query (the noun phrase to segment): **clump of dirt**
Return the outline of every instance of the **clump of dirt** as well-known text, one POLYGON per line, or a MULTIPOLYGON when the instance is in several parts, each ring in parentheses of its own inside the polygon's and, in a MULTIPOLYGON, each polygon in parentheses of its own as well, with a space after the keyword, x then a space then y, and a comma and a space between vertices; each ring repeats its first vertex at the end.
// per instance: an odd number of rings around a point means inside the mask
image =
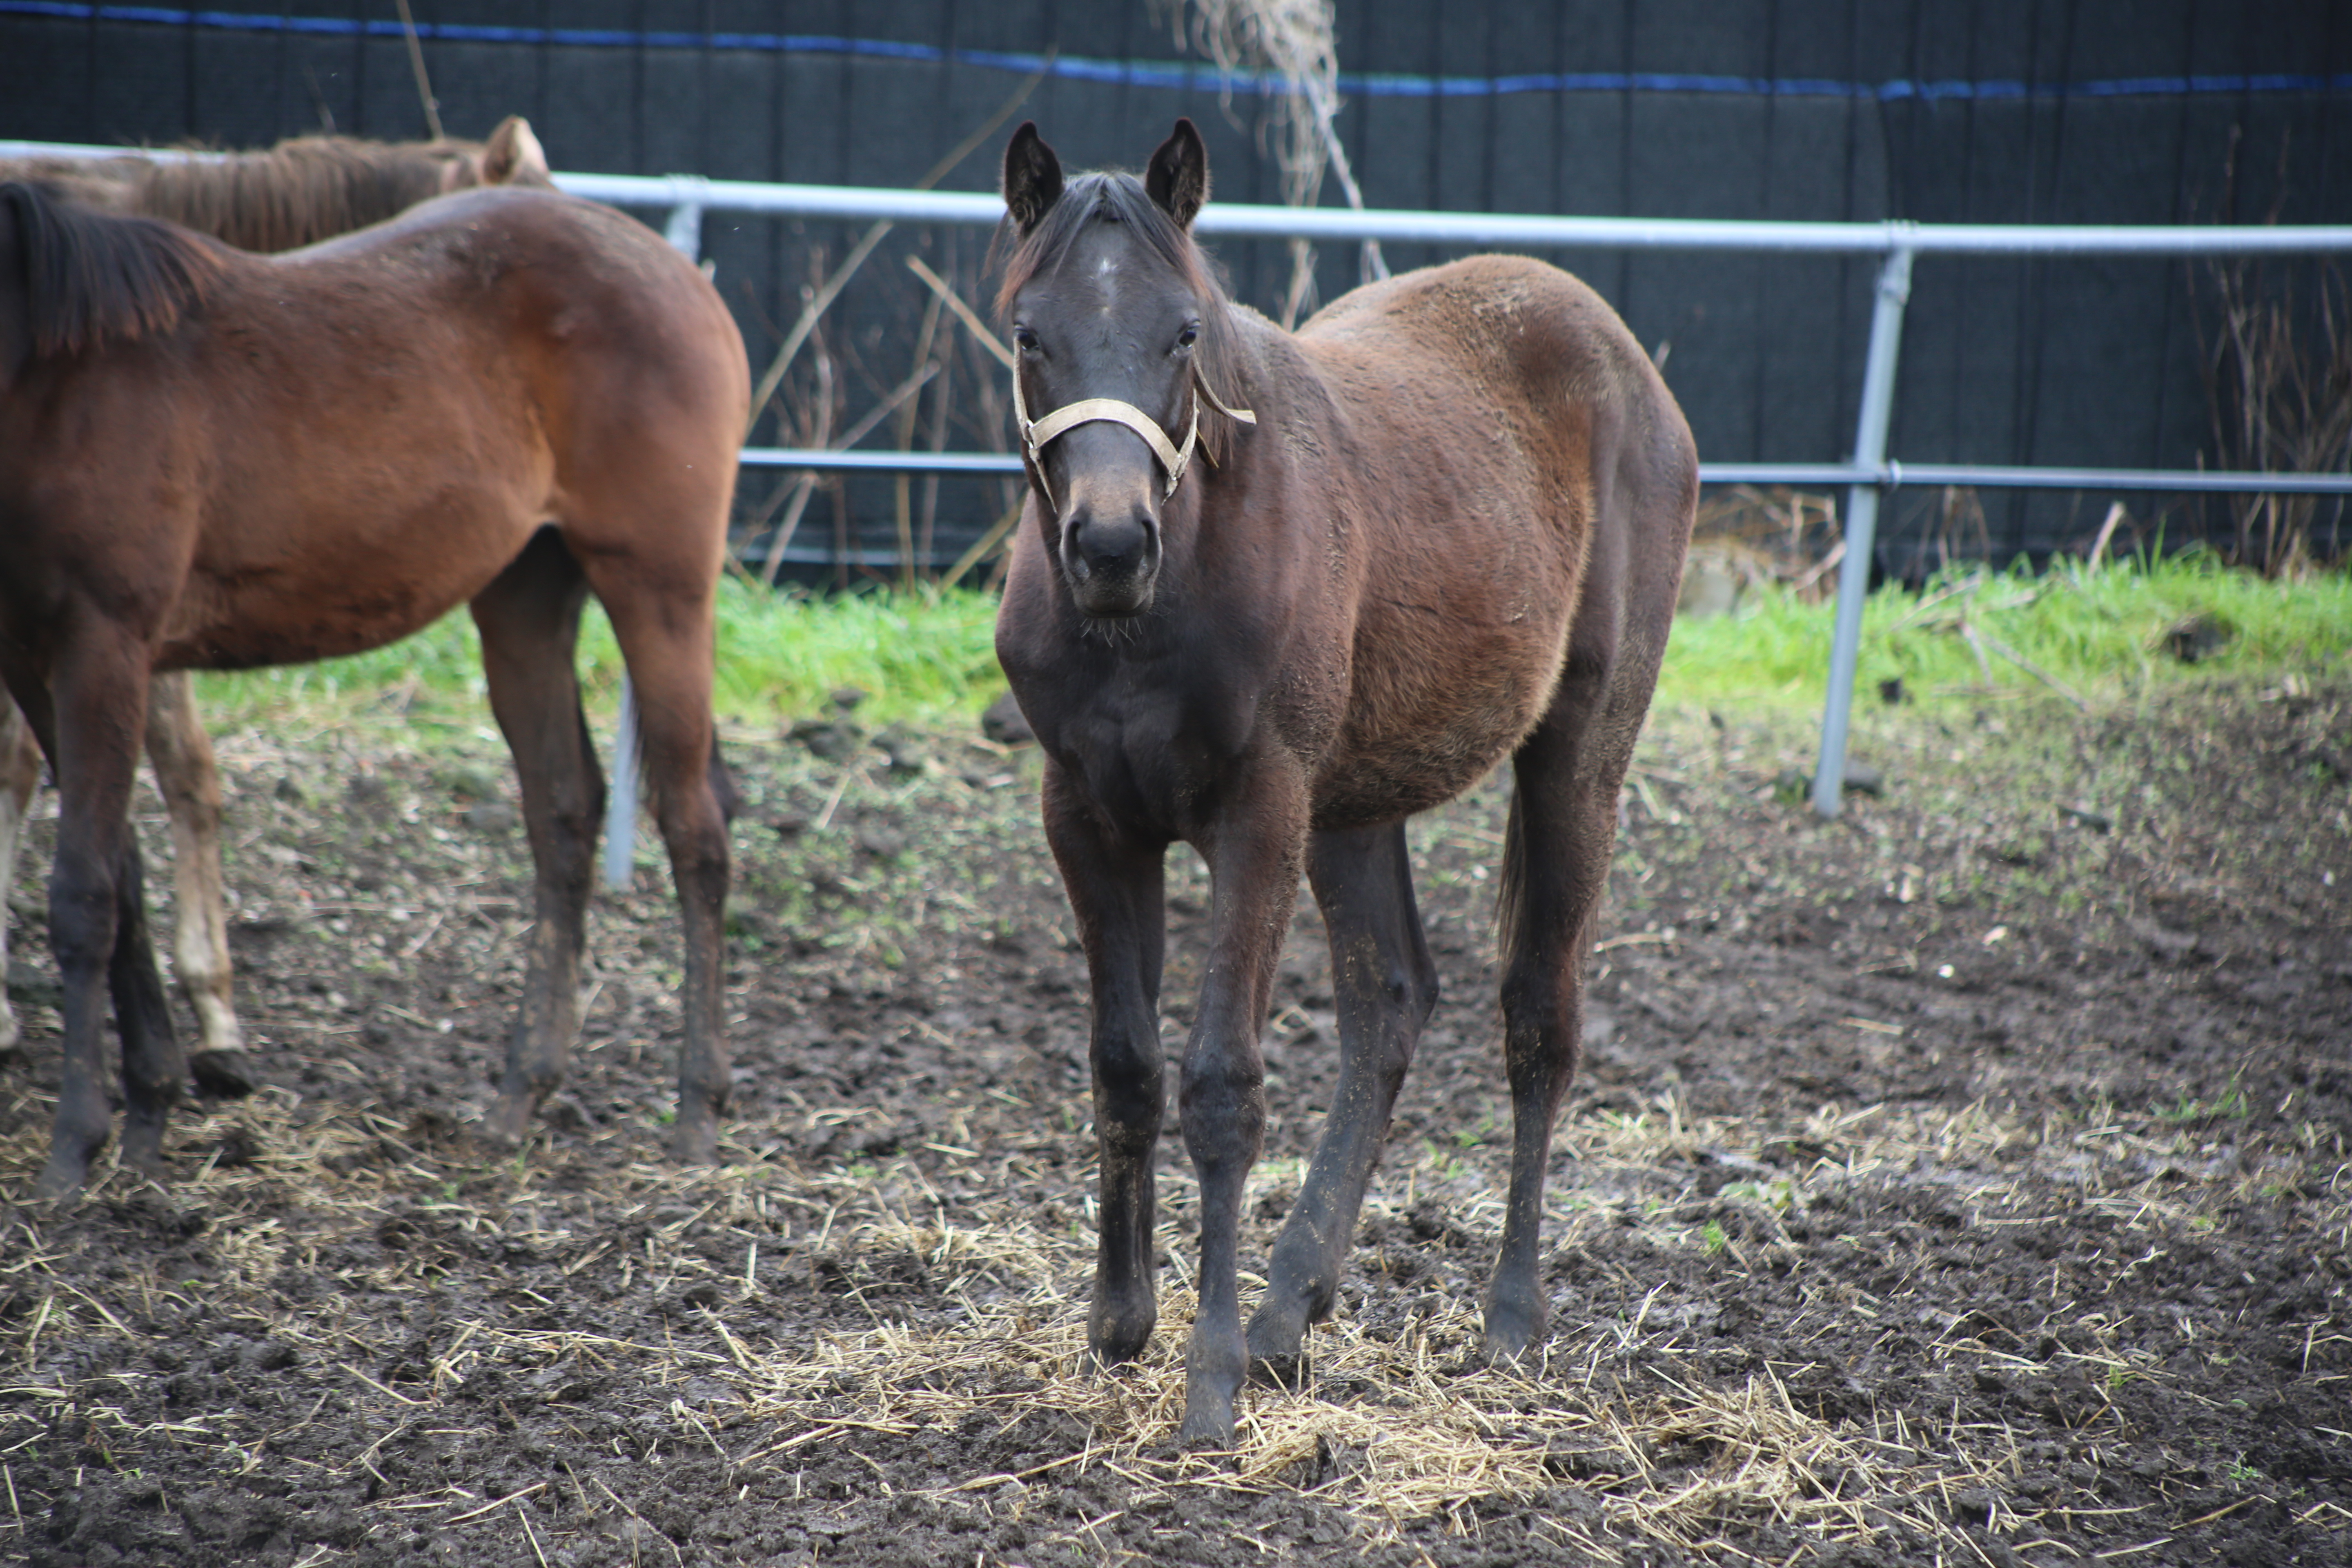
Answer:
MULTIPOLYGON (((472 1137, 503 1052, 529 911, 528 858, 497 747, 379 731, 226 739, 239 995, 267 1086, 248 1100, 197 1101, 174 1125, 168 1187, 111 1173, 78 1205, 30 1206, 56 1078, 55 980, 37 930, 46 822, 13 892, 24 1044, 0 1070, 0 1552, 37 1563, 480 1564, 1301 1563, 2340 1563, 2352 1553, 2352 1245, 2345 1144, 2352 1130, 2352 685, 2338 674, 2263 691, 2219 687, 2083 717, 2044 700, 1940 700, 1862 715, 1857 746, 1885 786, 1822 825, 1774 787, 1810 759, 1808 723, 1730 710, 1656 714, 1627 790, 1580 1084, 1559 1140, 1546 1232, 1555 1333, 1535 1363, 1488 1370, 1473 1354, 1508 1150, 1488 929, 1507 777, 1414 827, 1415 868, 1446 994, 1423 1040, 1334 1321, 1313 1331, 1307 1386, 1249 1392, 1234 1456, 1175 1451, 1197 1193, 1175 1141, 1162 1148, 1161 1330, 1143 1362, 1105 1375, 1082 1366, 1093 1189, 1083 964, 1034 816, 1034 754, 978 733, 870 732, 849 713, 728 743, 745 792, 728 978, 738 1078, 720 1170, 680 1173, 661 1159, 678 1037, 677 925, 654 851, 593 916, 594 986, 572 1078, 520 1153, 492 1154, 472 1137)), ((1265 1039, 1273 1121, 1251 1194, 1245 1258, 1261 1258, 1297 1184, 1335 1076, 1331 986, 1317 920, 1303 895, 1265 1039)), ((1189 1022, 1208 888, 1195 858, 1171 856, 1170 1037, 1189 1022)))

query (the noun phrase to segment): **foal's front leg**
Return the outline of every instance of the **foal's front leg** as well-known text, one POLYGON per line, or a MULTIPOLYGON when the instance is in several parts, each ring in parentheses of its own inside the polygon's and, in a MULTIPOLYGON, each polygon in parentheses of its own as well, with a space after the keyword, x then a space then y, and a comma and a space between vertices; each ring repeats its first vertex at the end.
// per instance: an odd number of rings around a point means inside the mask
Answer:
POLYGON ((144 921, 139 854, 127 813, 145 699, 147 650, 134 639, 101 627, 59 658, 47 688, 18 686, 59 780, 60 807, 58 848, 50 882, 50 934, 62 987, 63 1058, 50 1155, 34 1189, 40 1199, 61 1197, 79 1188, 109 1136, 111 1117, 101 1068, 110 994, 122 1043, 126 1161, 152 1173, 160 1169, 163 1132, 184 1069, 144 921))
POLYGON ((1229 1449, 1234 1431, 1234 1402, 1245 1375, 1247 1356, 1238 1308, 1238 1231, 1244 1182, 1260 1152, 1265 1116, 1259 1034, 1267 1011, 1273 971, 1295 902, 1308 823, 1308 790, 1304 770, 1267 762, 1233 794, 1234 802, 1201 846, 1213 878, 1209 963, 1183 1066, 1181 1116, 1184 1141, 1200 1179, 1202 1215, 1198 1312, 1187 1354, 1186 1410, 1180 1442, 1229 1449))
POLYGON ((1329 935, 1341 1061, 1339 1083, 1307 1177, 1274 1247, 1265 1290, 1249 1325, 1248 1341, 1253 1367, 1276 1383, 1296 1384, 1304 1364, 1301 1347, 1307 1325, 1329 1316, 1367 1184, 1378 1162, 1395 1102, 1420 1033, 1438 997, 1438 979, 1416 909, 1403 824, 1313 835, 1307 873, 1329 935))
POLYGON ((1092 1019, 1090 1058, 1099 1160, 1099 1225, 1097 1261, 1088 1319, 1088 1351, 1105 1365, 1134 1358, 1145 1346, 1157 1321, 1152 1263, 1156 1205, 1154 1160, 1164 1111, 1163 1059, 1158 1036, 1158 1004, 1164 948, 1164 846, 1136 841, 1109 828, 1084 800, 1066 773, 1048 761, 1043 795, 1044 824, 1072 906, 1089 971, 1092 1019))

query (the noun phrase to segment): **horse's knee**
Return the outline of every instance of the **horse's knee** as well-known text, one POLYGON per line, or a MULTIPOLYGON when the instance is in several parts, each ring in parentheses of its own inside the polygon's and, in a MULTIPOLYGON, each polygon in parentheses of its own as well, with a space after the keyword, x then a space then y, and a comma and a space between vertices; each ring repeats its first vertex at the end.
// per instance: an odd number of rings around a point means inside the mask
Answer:
POLYGON ((1580 1007, 1564 986, 1546 992, 1507 994, 1504 1000, 1504 1054, 1507 1078, 1516 1096, 1535 1094, 1554 1104, 1564 1094, 1575 1070, 1579 1055, 1580 1007))
POLYGON ((1139 1042, 1123 1034, 1112 1033, 1097 1037, 1090 1053, 1097 1126, 1105 1142, 1147 1148, 1159 1132, 1165 1108, 1164 1065, 1155 1040, 1139 1042))
POLYGON ((49 932, 52 953, 62 973, 88 973, 102 970, 111 960, 117 937, 117 894, 112 878, 71 863, 62 854, 51 877, 49 891, 49 932))
POLYGON ((1214 1061, 1187 1065, 1180 1097, 1183 1140, 1196 1165, 1233 1159, 1254 1162, 1261 1147, 1265 1116, 1263 1065, 1254 1059, 1214 1061))
POLYGON ((681 907, 690 921, 699 917, 716 919, 724 907, 731 879, 731 863, 723 826, 708 830, 666 833, 665 840, 681 907))
POLYGON ((1392 1004, 1415 1033, 1425 1023, 1440 998, 1442 985, 1433 962, 1424 953, 1418 956, 1418 962, 1399 967, 1390 977, 1389 985, 1392 1004))

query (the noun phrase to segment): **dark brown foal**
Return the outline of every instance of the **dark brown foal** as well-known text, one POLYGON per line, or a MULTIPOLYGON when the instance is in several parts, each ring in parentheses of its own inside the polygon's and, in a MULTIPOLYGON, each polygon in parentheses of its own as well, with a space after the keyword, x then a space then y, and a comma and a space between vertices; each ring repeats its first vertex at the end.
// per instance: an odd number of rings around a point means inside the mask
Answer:
POLYGON ((1584 958, 1613 844, 1616 797, 1659 671, 1697 491, 1690 432, 1651 363, 1606 304, 1574 278, 1530 259, 1480 257, 1358 289, 1290 335, 1223 298, 1189 232, 1210 184, 1199 135, 1181 121, 1142 176, 1064 174, 1032 125, 1015 133, 1004 163, 1010 254, 1000 300, 1017 349, 1017 401, 1032 487, 998 624, 998 654, 1047 757, 1042 809, 1089 963, 1102 1223, 1088 1339, 1104 1362, 1135 1356, 1153 1330, 1153 1159, 1164 1112, 1158 1014, 1163 939, 1161 857, 1180 838, 1199 849, 1213 879, 1206 974, 1181 1068, 1181 1126, 1202 1201, 1199 1310, 1188 1351, 1184 1442, 1230 1445, 1235 1397, 1252 1362, 1279 1379, 1296 1375, 1307 1325, 1328 1314, 1396 1096, 1438 987, 1413 900, 1402 824, 1511 759, 1517 780, 1501 874, 1502 1005, 1516 1134, 1505 1232, 1485 1315, 1487 1353, 1517 1357, 1545 1331, 1538 1226, 1550 1132, 1577 1058, 1584 958), (1301 869, 1327 919, 1339 1004, 1342 1075, 1304 1188, 1276 1244, 1265 1290, 1244 1336, 1236 1281, 1240 1201, 1265 1126, 1259 1034, 1301 869))

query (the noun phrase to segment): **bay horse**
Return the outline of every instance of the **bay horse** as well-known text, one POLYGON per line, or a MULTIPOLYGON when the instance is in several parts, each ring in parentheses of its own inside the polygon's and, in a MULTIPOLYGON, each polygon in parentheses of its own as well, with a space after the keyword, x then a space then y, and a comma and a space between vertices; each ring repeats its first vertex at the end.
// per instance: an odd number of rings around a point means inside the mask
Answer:
MULTIPOLYGON (((0 180, 37 181, 68 199, 114 211, 168 218, 247 251, 288 250, 377 222, 432 196, 475 186, 512 183, 553 188, 546 156, 526 119, 509 115, 482 142, 448 139, 389 144, 341 136, 299 136, 261 151, 181 159, 132 153, 115 157, 0 159, 0 180)), ((198 1083, 226 1093, 258 1087, 235 1010, 220 852, 221 796, 215 763, 186 671, 157 674, 151 683, 144 745, 171 824, 175 898, 174 972, 197 1021, 198 1045, 190 1063, 198 1083)), ((11 884, 22 822, 39 778, 39 749, 16 704, 0 690, 0 889, 11 884)), ((18 1037, 18 1023, 0 986, 0 1050, 18 1037)), ((0 908, 0 972, 5 968, 7 921, 0 908)))
POLYGON ((710 708, 715 596, 750 381, 740 334, 709 281, 657 235, 614 210, 552 193, 506 185, 436 197, 383 225, 278 257, 249 256, 163 222, 92 211, 22 183, 0 184, 0 672, 50 760, 61 798, 49 927, 63 986, 64 1062, 51 1149, 35 1191, 46 1198, 78 1189, 111 1129, 99 1062, 109 994, 122 1040, 126 1161, 153 1172, 184 1068, 143 919, 140 858, 125 814, 152 671, 296 662, 352 653, 402 638, 466 601, 478 626, 491 706, 514 755, 537 875, 524 990, 490 1128, 515 1138, 560 1077, 577 1026, 585 910, 604 785, 583 724, 573 660, 578 617, 591 591, 604 603, 638 693, 643 763, 677 887, 686 936, 677 1153, 709 1160, 729 1083, 719 964, 730 848, 710 708))
POLYGON ((1158 1014, 1164 937, 1163 854, 1178 839, 1196 847, 1213 876, 1205 977, 1181 1068, 1181 1134, 1201 1181, 1201 1264, 1180 1442, 1229 1447, 1244 1373, 1295 1381, 1307 1326, 1330 1312, 1363 1195, 1437 982, 1411 887, 1404 819, 1455 796, 1508 757, 1516 778, 1498 881, 1503 1049, 1515 1120, 1506 1224, 1483 1321, 1488 1358, 1517 1358, 1545 1331, 1538 1236, 1549 1142, 1580 1041, 1583 966, 1613 845, 1617 795, 1661 666, 1697 492, 1693 437, 1664 381, 1618 317, 1582 282, 1533 259, 1483 256, 1376 282, 1340 298, 1292 334, 1225 299, 1190 230, 1211 183, 1197 130, 1180 120, 1142 175, 1064 173, 1033 123, 1018 130, 1004 154, 1000 309, 1015 347, 1016 410, 1030 486, 995 634, 1000 661, 1045 754, 1041 811, 1089 967, 1101 1220, 1087 1343, 1104 1363, 1137 1356, 1153 1331, 1154 1149, 1165 1112, 1158 1014), (1302 1190, 1275 1244, 1263 1296, 1244 1335, 1236 1284, 1239 1208, 1265 1122, 1259 1035, 1302 867, 1328 928, 1342 1061, 1333 1103, 1302 1190))

